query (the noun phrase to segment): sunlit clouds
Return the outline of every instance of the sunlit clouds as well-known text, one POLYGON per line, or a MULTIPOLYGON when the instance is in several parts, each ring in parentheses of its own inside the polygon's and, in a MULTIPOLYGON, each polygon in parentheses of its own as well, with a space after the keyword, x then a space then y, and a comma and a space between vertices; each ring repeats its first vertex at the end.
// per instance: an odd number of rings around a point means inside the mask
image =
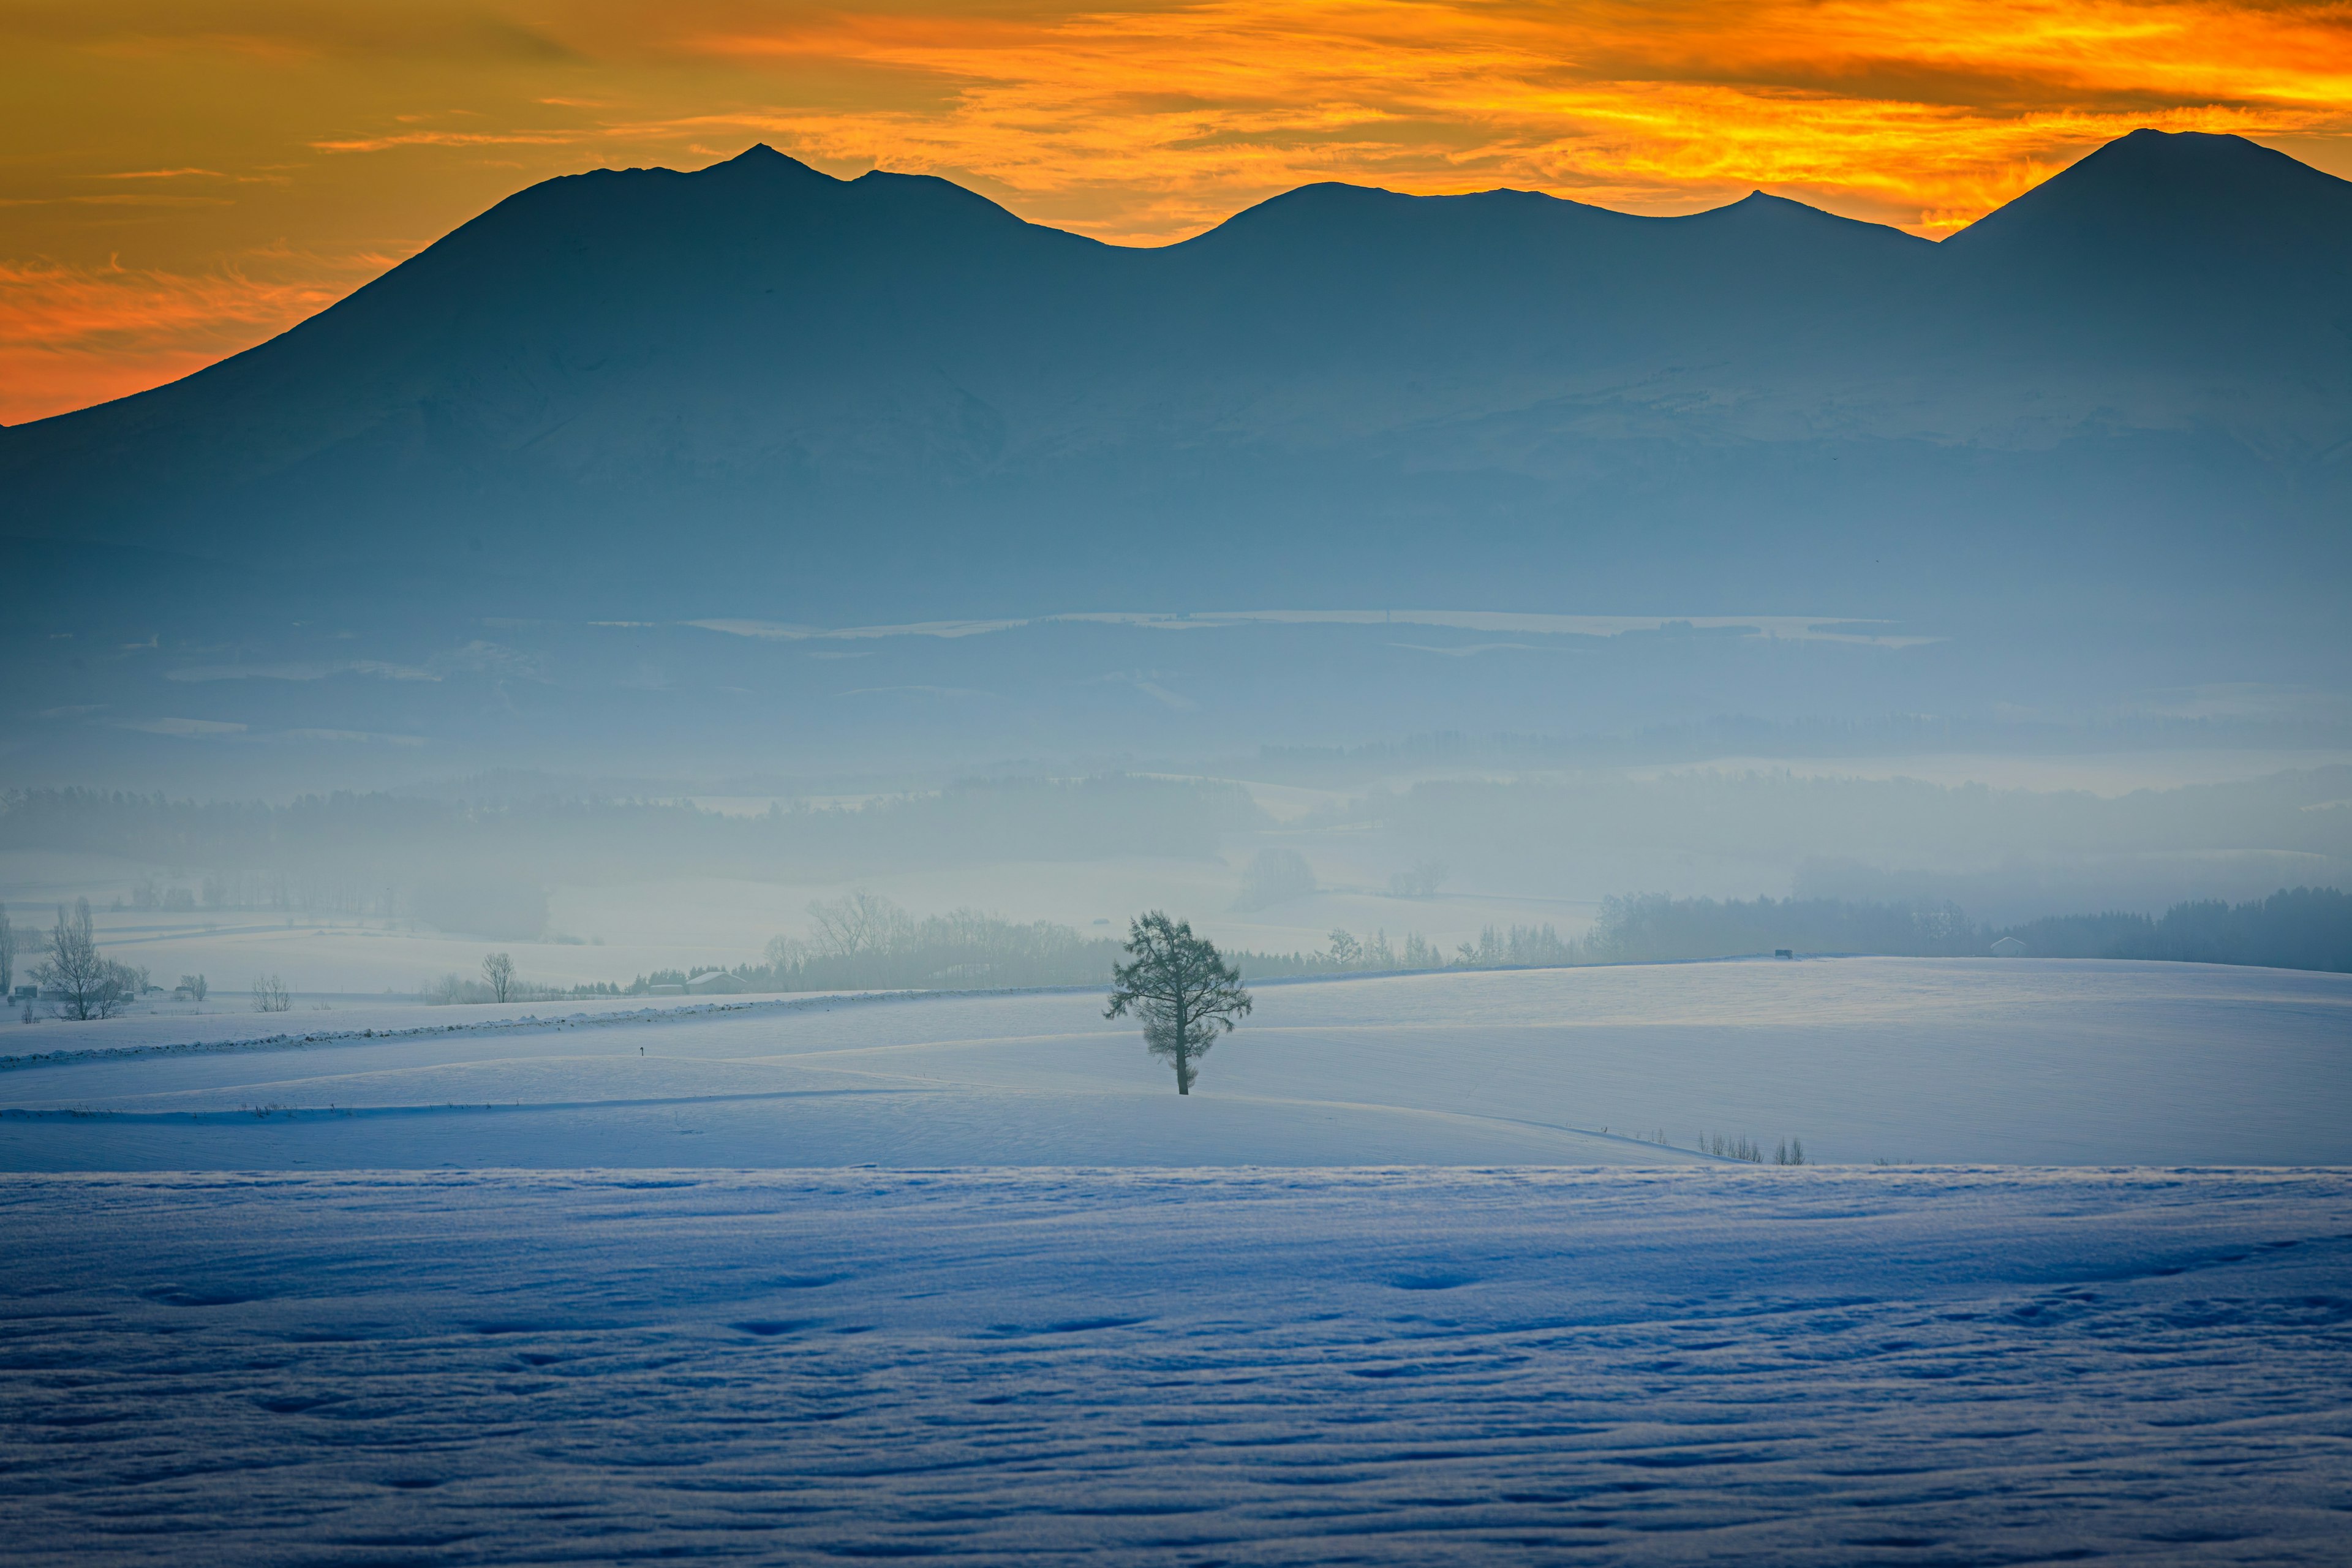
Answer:
POLYGON ((1430 193, 1516 185, 1647 213, 1695 210, 1761 189, 1938 237, 2135 126, 2242 132, 2339 172, 2352 163, 2352 5, 1984 0, 1737 4, 1703 0, 1553 5, 1367 0, 1228 0, 1106 9, 1005 3, 816 6, 736 0, 271 4, 233 0, 0 4, 0 404, 8 423, 154 384, 280 330, 526 183, 599 165, 698 166, 761 140, 839 174, 879 166, 955 178, 1031 218, 1124 243, 1168 243, 1294 184, 1331 178, 1430 193))

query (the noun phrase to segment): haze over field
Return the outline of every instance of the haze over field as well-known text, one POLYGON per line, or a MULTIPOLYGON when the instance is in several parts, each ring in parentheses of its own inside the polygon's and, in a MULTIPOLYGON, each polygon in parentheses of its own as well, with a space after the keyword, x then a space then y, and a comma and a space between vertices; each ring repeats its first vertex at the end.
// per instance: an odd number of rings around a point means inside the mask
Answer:
POLYGON ((623 983, 655 971, 752 963, 816 900, 871 888, 919 915, 966 907, 1090 931, 1150 903, 1181 903, 1233 944, 1314 952, 1334 929, 1454 950, 1493 925, 1583 931, 1612 894, 1946 903, 1992 924, 2345 882, 2351 752, 2342 615, 2352 186, 2236 137, 2140 132, 2116 142, 1939 245, 1761 195, 1693 217, 1641 218, 1520 192, 1433 199, 1321 184, 1264 204, 1181 246, 1129 250, 1031 225, 939 179, 830 177, 761 147, 691 175, 645 170, 562 179, 525 191, 291 334, 167 389, 0 434, 0 525, 42 588, 0 634, 11 696, 9 781, 262 803, 327 788, 394 795, 276 817, 18 799, 0 825, 0 897, 25 906, 89 896, 112 940, 168 973, 289 973, 310 992, 418 991, 506 941, 541 984, 623 983), (1073 816, 1050 779, 1103 782, 1073 816))

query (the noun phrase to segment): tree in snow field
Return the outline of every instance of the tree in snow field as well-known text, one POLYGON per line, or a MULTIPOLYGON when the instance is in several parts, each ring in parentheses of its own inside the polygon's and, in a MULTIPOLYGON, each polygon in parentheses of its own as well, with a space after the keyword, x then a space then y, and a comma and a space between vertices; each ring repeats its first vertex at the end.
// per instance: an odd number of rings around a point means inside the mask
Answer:
POLYGON ((485 981, 492 993, 493 1000, 502 1004, 508 1001, 514 984, 515 967, 510 956, 504 952, 488 955, 483 960, 481 967, 485 981))
POLYGON ((1209 940, 1194 936, 1187 922, 1172 921, 1163 912, 1153 911, 1133 920, 1126 949, 1131 962, 1116 964, 1108 1019, 1132 1014, 1142 1025, 1148 1050, 1174 1066, 1180 1095, 1188 1095, 1197 1072, 1197 1063, 1220 1036, 1232 1030, 1236 1018, 1252 1011, 1252 997, 1241 987, 1239 972, 1223 961, 1209 940))
POLYGON ((137 992, 137 975, 124 966, 104 959, 97 948, 89 900, 79 899, 70 912, 61 904, 49 942, 50 957, 32 969, 32 977, 46 991, 53 993, 55 1009, 59 1016, 78 1020, 111 1017, 137 992))

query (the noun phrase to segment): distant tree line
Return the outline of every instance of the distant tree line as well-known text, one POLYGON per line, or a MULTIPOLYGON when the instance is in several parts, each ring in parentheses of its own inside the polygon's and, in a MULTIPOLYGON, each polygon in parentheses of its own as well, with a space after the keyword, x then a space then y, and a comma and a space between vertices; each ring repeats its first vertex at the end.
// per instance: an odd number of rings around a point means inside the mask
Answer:
POLYGON ((994 989, 1106 982, 1121 944, 1110 936, 1087 938, 1069 927, 1048 922, 1017 922, 968 909, 918 918, 885 899, 860 892, 812 906, 813 933, 809 938, 776 937, 769 942, 763 964, 735 971, 751 988, 786 991, 919 987, 994 989))
POLYGON ((2002 934, 2016 937, 2036 956, 2164 960, 2352 973, 2352 896, 2333 889, 2297 888, 2252 902, 2192 901, 2174 905, 2159 917, 2124 913, 2053 917, 2013 927, 2002 934))
POLYGON ((1578 946, 1577 963, 1616 963, 1690 960, 1768 953, 1782 948, 1816 952, 1908 956, 1968 956, 1986 953, 1993 935, 1972 923, 1955 905, 1914 906, 1826 900, 1714 900, 1653 894, 1620 896, 1605 899, 1594 928, 1578 946))
POLYGON ((2052 917, 2001 929, 1972 923, 1957 906, 1855 902, 1823 899, 1735 900, 1676 900, 1661 894, 1612 899, 1571 962, 1614 963, 1744 956, 1786 948, 1807 952, 1894 956, 1985 955, 2001 937, 2016 938, 2032 957, 2160 960, 2352 972, 2352 896, 2333 889, 2301 888, 2236 906, 2218 900, 2179 902, 2158 917, 2121 912, 2052 917))
MULTIPOLYGON (((1249 981, 1361 973, 1570 966, 1757 956, 1784 948, 1808 954, 1933 957, 1983 956, 2000 937, 2017 937, 2037 957, 2160 960, 2352 972, 2352 896, 2332 889, 2294 889, 2255 902, 2186 901, 2156 917, 2120 912, 2046 918, 2004 930, 1973 923, 1952 904, 1908 905, 1811 899, 1728 900, 1634 894, 1606 899, 1593 930, 1580 940, 1563 939, 1550 923, 1483 926, 1477 938, 1444 952, 1416 931, 1393 943, 1384 931, 1362 938, 1336 929, 1319 952, 1230 953, 1237 978, 1249 981)), ((1049 921, 1019 922, 970 910, 917 917, 887 900, 862 891, 810 905, 811 935, 772 938, 761 963, 654 971, 629 983, 551 986, 523 980, 504 952, 488 955, 477 977, 450 973, 425 989, 424 999, 439 1003, 537 1002, 645 994, 716 973, 730 973, 746 992, 1030 988, 1104 984, 1130 946, 1049 921)), ((85 907, 59 928, 81 933, 69 946, 90 987, 68 1005, 78 1016, 104 1016, 135 994, 143 973, 98 961, 85 907)), ((0 955, 24 949, 21 937, 0 955)))
MULTIPOLYGON (((2055 917, 2002 930, 1973 923, 1950 904, 1911 906, 1813 900, 1721 900, 1638 894, 1607 899, 1593 930, 1580 940, 1563 939, 1550 923, 1488 926, 1447 953, 1416 932, 1396 944, 1382 931, 1364 939, 1337 929, 1320 951, 1227 954, 1242 981, 1369 973, 1565 966, 1758 956, 1784 948, 1805 954, 1935 957, 1983 956, 2000 937, 2014 936, 2036 957, 2163 960, 2352 972, 2352 897, 2335 889, 2295 889, 2245 905, 2200 900, 2176 905, 2160 917, 2122 913, 2055 917)), ((503 953, 490 955, 478 977, 448 974, 425 991, 436 1002, 541 1001, 643 994, 723 972, 751 992, 1028 988, 1104 984, 1129 946, 1048 921, 1019 922, 970 910, 917 917, 887 900, 862 891, 810 905, 811 935, 773 937, 761 963, 712 964, 640 974, 627 985, 542 986, 520 978, 503 953)))
MULTIPOLYGON (((1999 938, 2014 935, 2033 956, 2169 960, 2352 972, 2352 895, 2302 888, 2249 904, 2183 903, 2160 917, 2122 914, 2059 917, 2005 930, 1977 924, 1948 904, 1911 906, 1811 900, 1721 900, 1633 894, 1606 900, 1593 929, 1583 939, 1563 939, 1550 923, 1491 925, 1447 952, 1416 932, 1396 943, 1382 931, 1365 938, 1339 929, 1318 952, 1227 953, 1244 981, 1386 973, 1568 966, 1758 956, 1785 948, 1804 954, 1927 957, 1985 956, 1999 938)), ((1102 984, 1125 950, 1120 942, 1050 922, 1017 922, 968 910, 918 918, 884 899, 862 892, 811 906, 813 934, 772 939, 763 962, 728 970, 749 991, 1018 988, 1102 984)), ((658 984, 681 984, 720 965, 639 975, 623 993, 641 995, 658 984)))

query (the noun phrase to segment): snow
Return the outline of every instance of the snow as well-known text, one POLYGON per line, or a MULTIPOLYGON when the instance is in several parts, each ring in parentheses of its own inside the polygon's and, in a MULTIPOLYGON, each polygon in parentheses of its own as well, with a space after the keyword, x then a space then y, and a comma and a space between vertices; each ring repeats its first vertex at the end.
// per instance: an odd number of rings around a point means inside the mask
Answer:
POLYGON ((1268 985, 1186 1099, 1092 993, 896 994, 147 1016, 23 1030, 41 1049, 0 1061, 0 1506, 11 1563, 788 1562, 902 1557, 1120 1563, 1982 1563, 2108 1557, 2154 1563, 2339 1563, 2352 1493, 2352 1171, 2190 1167, 2352 1163, 2352 977, 2178 965, 1843 960, 1414 975, 1268 985), (1815 1158, 1948 1163, 1755 1168, 1637 1141, 1637 1130, 1803 1139, 1815 1158))
POLYGON ((0 1176, 0 1504, 16 1563, 794 1562, 887 1557, 1156 1563, 2340 1563, 2352 1468, 2352 1177, 2341 1173, 1785 1170, 1713 1167, 1669 1171, 1045 1171, 0 1176))
POLYGON ((1815 1161, 2108 1164, 2352 1164, 2352 976, 2192 965, 2016 961, 1820 960, 1417 975, 1258 986, 1256 1012, 1208 1057, 1199 1091, 1181 1100, 1131 1028, 1102 1020, 1100 994, 1082 992, 436 1008, 384 1004, 327 1014, 126 1019, 26 1031, 48 1052, 69 1041, 78 1056, 0 1069, 0 1170, 664 1166, 1006 1165, 1653 1164, 1684 1159, 1703 1136, 1802 1140, 1815 1161))

